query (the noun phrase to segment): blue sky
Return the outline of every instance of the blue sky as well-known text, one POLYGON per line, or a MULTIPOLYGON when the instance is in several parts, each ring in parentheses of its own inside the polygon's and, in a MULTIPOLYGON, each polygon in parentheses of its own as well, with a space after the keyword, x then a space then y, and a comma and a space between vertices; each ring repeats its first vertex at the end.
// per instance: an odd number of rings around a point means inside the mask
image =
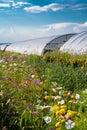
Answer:
POLYGON ((0 0, 0 42, 13 42, 28 39, 37 37, 41 37, 46 36, 64 34, 64 33, 79 32, 85 30, 87 30, 87 0, 0 0))

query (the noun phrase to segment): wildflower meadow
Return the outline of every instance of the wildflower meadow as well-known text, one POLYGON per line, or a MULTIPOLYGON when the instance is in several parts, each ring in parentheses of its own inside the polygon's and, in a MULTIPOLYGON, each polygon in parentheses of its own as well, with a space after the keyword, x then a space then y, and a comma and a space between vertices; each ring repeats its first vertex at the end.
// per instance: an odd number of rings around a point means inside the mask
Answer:
POLYGON ((81 55, 71 55, 67 53, 62 53, 57 50, 56 51, 47 53, 42 56, 32 55, 21 54, 9 52, 0 52, 0 130, 86 130, 87 128, 87 54, 81 55))

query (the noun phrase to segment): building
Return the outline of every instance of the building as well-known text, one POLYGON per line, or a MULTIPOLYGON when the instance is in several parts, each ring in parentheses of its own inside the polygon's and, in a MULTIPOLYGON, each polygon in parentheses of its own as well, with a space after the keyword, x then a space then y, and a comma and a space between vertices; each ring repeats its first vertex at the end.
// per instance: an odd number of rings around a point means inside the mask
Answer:
POLYGON ((51 51, 57 48, 59 48, 74 35, 76 34, 71 33, 73 34, 66 34, 57 36, 53 36, 40 38, 32 39, 18 42, 14 43, 13 43, 6 48, 7 51, 18 52, 18 53, 27 54, 34 54, 41 55, 45 53, 47 51, 51 51))
POLYGON ((64 44, 60 49, 60 50, 64 52, 68 52, 72 54, 80 54, 87 53, 87 31, 83 31, 83 32, 77 34, 72 37, 65 43, 64 44))

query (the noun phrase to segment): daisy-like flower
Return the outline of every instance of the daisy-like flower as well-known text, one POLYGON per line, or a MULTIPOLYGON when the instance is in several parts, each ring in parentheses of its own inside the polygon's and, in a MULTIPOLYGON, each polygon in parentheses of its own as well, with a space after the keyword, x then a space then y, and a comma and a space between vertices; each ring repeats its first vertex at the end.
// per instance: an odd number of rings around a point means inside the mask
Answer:
POLYGON ((57 92, 58 88, 57 87, 55 88, 52 89, 53 92, 57 92))
POLYGON ((12 65, 17 66, 17 64, 15 63, 12 65))
POLYGON ((61 105, 65 104, 65 101, 63 100, 59 101, 58 102, 58 106, 60 104, 61 105))
POLYGON ((29 77, 34 78, 36 76, 33 74, 29 77))
POLYGON ((49 93, 46 91, 43 93, 46 95, 49 93))
POLYGON ((52 97, 54 100, 61 99, 61 96, 52 96, 52 97))
POLYGON ((50 123, 52 119, 50 118, 52 117, 47 116, 45 117, 44 118, 44 119, 46 123, 46 124, 50 123))
POLYGON ((75 126, 75 123, 71 120, 67 120, 69 121, 65 122, 65 125, 66 129, 70 130, 71 129, 75 126))
POLYGON ((4 60, 0 60, 0 63, 4 62, 2 61, 4 60))
POLYGON ((77 99, 77 101, 80 97, 80 95, 78 94, 76 94, 75 99, 77 99))

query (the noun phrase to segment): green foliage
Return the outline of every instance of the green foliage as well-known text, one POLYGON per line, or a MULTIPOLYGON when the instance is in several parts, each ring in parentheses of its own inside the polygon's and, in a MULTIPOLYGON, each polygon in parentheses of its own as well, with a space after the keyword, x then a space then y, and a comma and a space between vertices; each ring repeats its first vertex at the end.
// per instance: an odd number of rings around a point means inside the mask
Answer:
POLYGON ((57 51, 46 53, 46 54, 42 56, 32 55, 24 55, 16 53, 6 52, 0 52, 1 53, 0 62, 0 130, 40 130, 66 130, 67 128, 65 124, 69 121, 72 121, 71 126, 73 123, 73 127, 72 130, 82 130, 82 129, 86 130, 87 126, 87 100, 86 102, 87 96, 87 55, 71 55, 67 53, 62 53, 57 50, 57 51))

